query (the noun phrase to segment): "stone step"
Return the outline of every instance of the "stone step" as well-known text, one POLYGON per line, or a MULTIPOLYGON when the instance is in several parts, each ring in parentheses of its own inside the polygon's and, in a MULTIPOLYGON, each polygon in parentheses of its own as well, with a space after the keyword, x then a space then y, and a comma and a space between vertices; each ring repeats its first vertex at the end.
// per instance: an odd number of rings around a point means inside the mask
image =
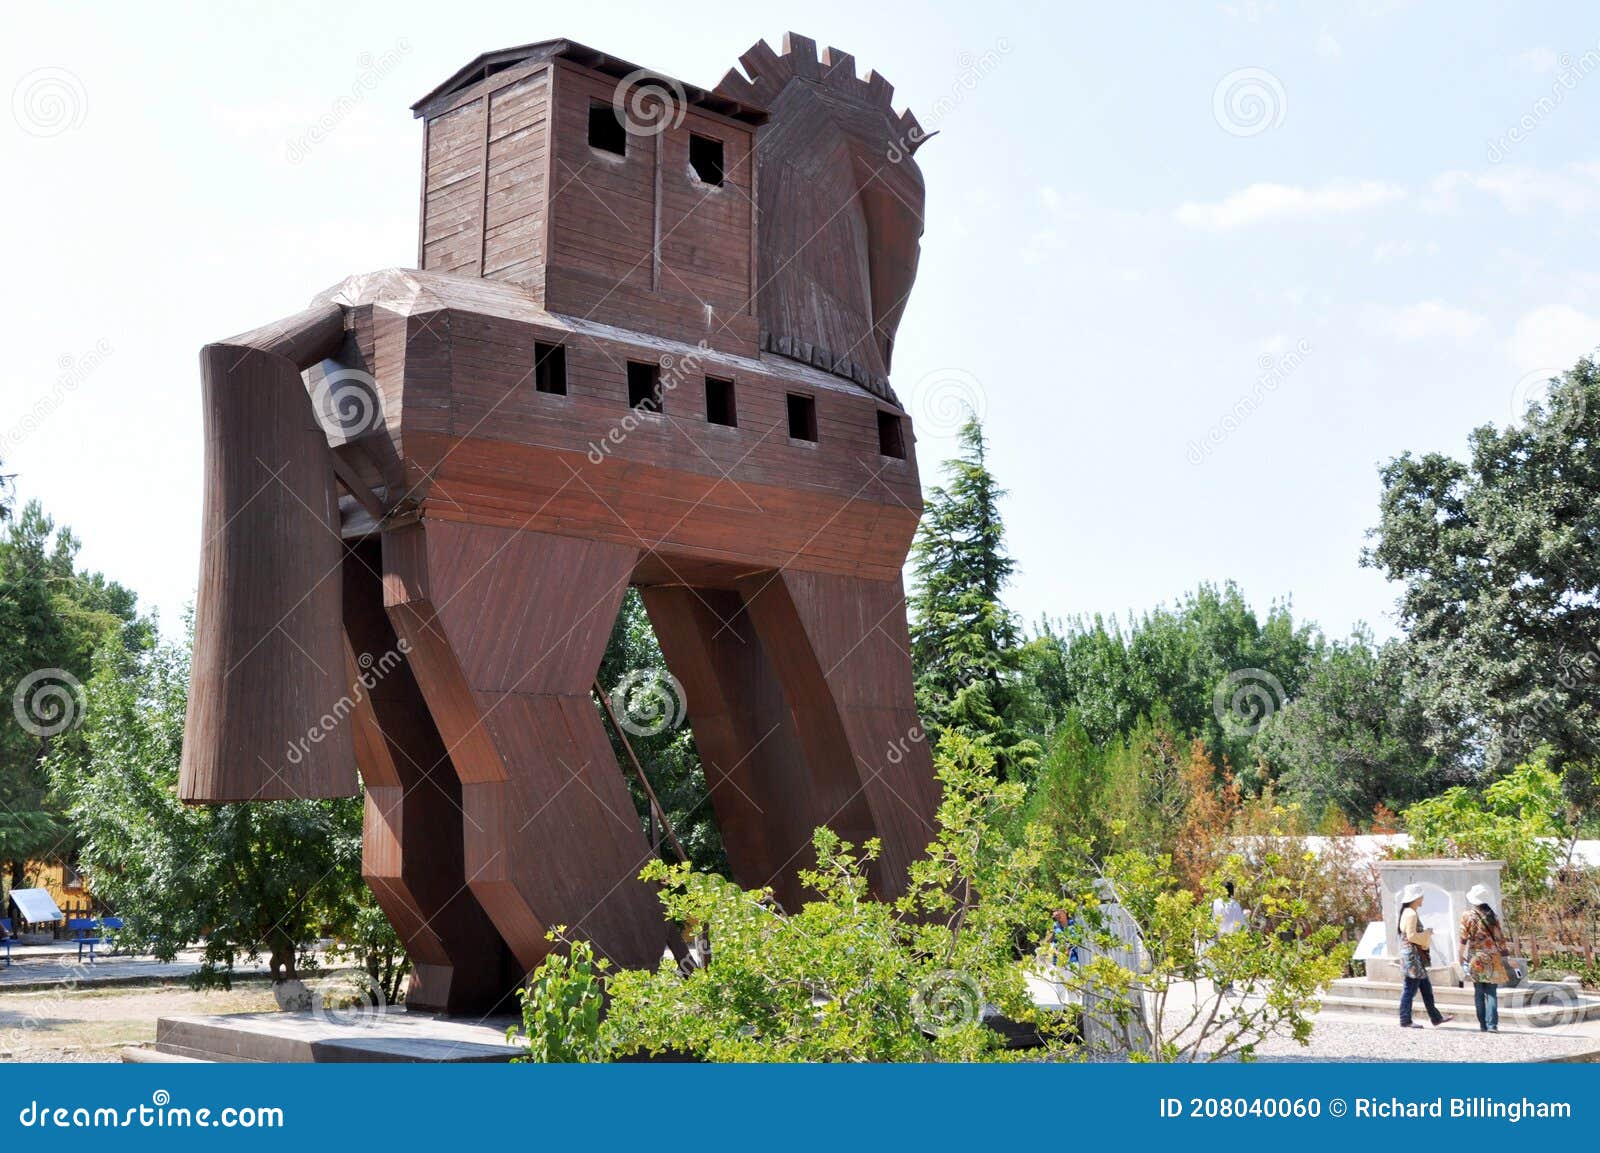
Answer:
MULTIPOLYGON (((1509 1003, 1504 994, 1517 990, 1501 990, 1498 1014, 1501 1024, 1509 1026, 1547 1028, 1600 1019, 1600 998, 1576 996, 1509 1003)), ((1324 997, 1320 1005, 1323 1012, 1383 1017, 1398 1020, 1399 991, 1392 988, 1383 992, 1335 991, 1324 997)), ((1442 1012, 1455 1015, 1458 1021, 1475 1019, 1470 995, 1464 1004, 1436 996, 1436 1003, 1442 1012)), ((1426 1023, 1426 1013, 1419 996, 1413 1003, 1414 1020, 1426 1023)))
POLYGON ((121 1061, 127 1063, 212 1063, 203 1058, 170 1053, 154 1047, 130 1046, 121 1050, 121 1061))
POLYGON ((508 1062, 522 1051, 505 1041, 505 1028, 512 1020, 462 1021, 391 1009, 359 1022, 333 1021, 316 1012, 285 1012, 206 1016, 179 1016, 158 1018, 155 1052, 175 1057, 214 1062, 446 1062, 451 1063, 508 1062))
MULTIPOLYGON (((1587 999, 1600 1004, 1600 997, 1587 993, 1575 982, 1548 982, 1536 981, 1498 990, 1498 1002, 1502 1012, 1509 1008, 1551 1006, 1563 1007, 1580 1004, 1587 999)), ((1332 995, 1384 1000, 1397 1005, 1401 990, 1400 984, 1363 978, 1345 978, 1334 981, 1328 989, 1332 995)), ((1433 990, 1436 1002, 1442 1006, 1463 1006, 1471 1011, 1474 1003, 1474 992, 1470 986, 1434 983, 1433 990)))

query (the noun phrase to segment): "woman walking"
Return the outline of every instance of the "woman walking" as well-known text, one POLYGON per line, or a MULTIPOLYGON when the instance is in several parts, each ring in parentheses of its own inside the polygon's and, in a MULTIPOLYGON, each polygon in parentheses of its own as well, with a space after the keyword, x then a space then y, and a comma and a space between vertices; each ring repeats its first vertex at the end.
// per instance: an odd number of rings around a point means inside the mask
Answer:
POLYGON ((1442 1014, 1436 1006, 1429 975, 1431 932, 1423 927, 1419 916, 1424 893, 1420 884, 1413 883, 1404 887, 1396 901, 1401 907, 1398 922, 1401 964, 1404 982, 1399 1012, 1401 1028, 1421 1028, 1412 1021, 1412 1008, 1415 995, 1420 991, 1425 1008, 1432 1023, 1436 1027, 1454 1019, 1452 1015, 1442 1014))
POLYGON ((1463 972, 1473 983, 1476 1015, 1481 1032, 1498 1033, 1498 985, 1510 983, 1510 968, 1506 960, 1506 934, 1491 904, 1491 892, 1480 883, 1468 890, 1467 899, 1472 906, 1460 919, 1459 952, 1463 972))

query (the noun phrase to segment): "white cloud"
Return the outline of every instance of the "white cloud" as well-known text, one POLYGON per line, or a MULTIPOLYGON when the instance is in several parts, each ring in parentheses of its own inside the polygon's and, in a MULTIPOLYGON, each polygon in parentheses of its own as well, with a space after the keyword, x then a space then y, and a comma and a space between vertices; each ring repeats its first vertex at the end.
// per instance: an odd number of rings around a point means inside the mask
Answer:
POLYGON ((1546 74, 1555 72, 1559 62, 1559 57, 1555 50, 1548 46, 1538 46, 1516 54, 1511 60, 1514 66, 1536 74, 1546 74))
POLYGON ((1322 27, 1319 32, 1315 46, 1315 51, 1318 56, 1329 59, 1338 59, 1342 54, 1342 47, 1339 41, 1335 38, 1327 27, 1322 27))
POLYGON ((1520 372, 1542 371, 1553 372, 1567 369, 1581 357, 1593 353, 1600 340, 1600 317, 1590 316, 1575 308, 1563 304, 1536 309, 1524 314, 1517 322, 1508 346, 1508 354, 1513 368, 1520 372))
POLYGON ((1382 320, 1383 327, 1394 336, 1410 340, 1427 340, 1443 338, 1455 340, 1465 340, 1475 334, 1484 325, 1484 318, 1476 313, 1435 300, 1428 300, 1388 313, 1382 320))
POLYGON ((1574 164, 1557 172, 1521 166, 1497 168, 1482 172, 1450 171, 1437 176, 1432 184, 1431 195, 1422 202, 1428 211, 1453 211, 1459 207, 1458 194, 1465 189, 1494 197, 1510 212, 1518 214, 1550 208, 1572 216, 1600 206, 1600 164, 1574 164))
POLYGON ((1227 231, 1275 219, 1297 219, 1353 213, 1405 197, 1404 188, 1377 180, 1351 183, 1334 183, 1317 187, 1271 183, 1255 183, 1217 203, 1186 202, 1177 209, 1176 218, 1181 224, 1210 231, 1227 231))

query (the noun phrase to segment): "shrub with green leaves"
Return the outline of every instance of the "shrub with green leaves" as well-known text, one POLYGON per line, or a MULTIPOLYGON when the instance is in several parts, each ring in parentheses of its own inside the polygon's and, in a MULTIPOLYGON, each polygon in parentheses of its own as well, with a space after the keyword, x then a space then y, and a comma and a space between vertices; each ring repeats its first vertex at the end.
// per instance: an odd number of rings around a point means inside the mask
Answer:
MULTIPOLYGON (((894 902, 872 897, 868 878, 877 843, 853 846, 824 828, 814 833, 815 866, 801 875, 815 898, 789 914, 779 912, 767 890, 745 890, 717 875, 654 860, 642 875, 659 886, 664 915, 700 946, 703 963, 607 973, 578 942, 546 960, 524 997, 524 1036, 531 1060, 584 1060, 671 1055, 714 1061, 984 1061, 1018 1059, 1188 1059, 1243 1055, 1271 1032, 1306 1037, 1318 987, 1337 974, 1322 931, 1303 938, 1280 931, 1242 932, 1206 949, 1216 930, 1209 909, 1175 881, 1168 859, 1123 853, 1101 875, 1081 842, 1066 856, 1039 824, 1002 834, 1025 789, 996 778, 994 750, 958 731, 947 731, 935 757, 943 790, 934 842, 912 867, 909 889, 894 902), (1200 1019, 1158 1045, 1137 1042, 1152 1008, 1158 1025, 1180 982, 1191 982, 1209 998, 1200 1019), (1044 960, 1053 911, 1069 919, 1078 961, 1044 960), (988 1021, 997 1016, 1037 1032, 1038 1047, 1017 1052, 988 1021), (1063 1003, 1058 1009, 1036 1005, 1029 983, 1054 983, 1063 1003), (1222 1006, 1219 980, 1247 987, 1251 1001, 1222 1006), (1144 938, 1142 948, 1125 933, 1130 912, 1144 938), (1121 923, 1109 913, 1108 888, 1121 899, 1121 923)), ((1264 922, 1273 931, 1304 912, 1305 893, 1268 860, 1259 865, 1264 922)))

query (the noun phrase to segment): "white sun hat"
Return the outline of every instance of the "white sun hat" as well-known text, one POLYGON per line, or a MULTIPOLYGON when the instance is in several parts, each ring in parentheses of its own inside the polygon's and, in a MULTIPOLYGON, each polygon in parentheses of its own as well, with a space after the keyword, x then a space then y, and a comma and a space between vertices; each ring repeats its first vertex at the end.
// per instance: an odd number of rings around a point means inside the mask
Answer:
POLYGON ((1476 884, 1467 891, 1466 898, 1468 902, 1474 905, 1492 905, 1493 894, 1484 884, 1476 884))
POLYGON ((1401 890, 1397 898, 1397 903, 1401 906, 1408 905, 1425 894, 1421 883, 1410 883, 1401 890))

